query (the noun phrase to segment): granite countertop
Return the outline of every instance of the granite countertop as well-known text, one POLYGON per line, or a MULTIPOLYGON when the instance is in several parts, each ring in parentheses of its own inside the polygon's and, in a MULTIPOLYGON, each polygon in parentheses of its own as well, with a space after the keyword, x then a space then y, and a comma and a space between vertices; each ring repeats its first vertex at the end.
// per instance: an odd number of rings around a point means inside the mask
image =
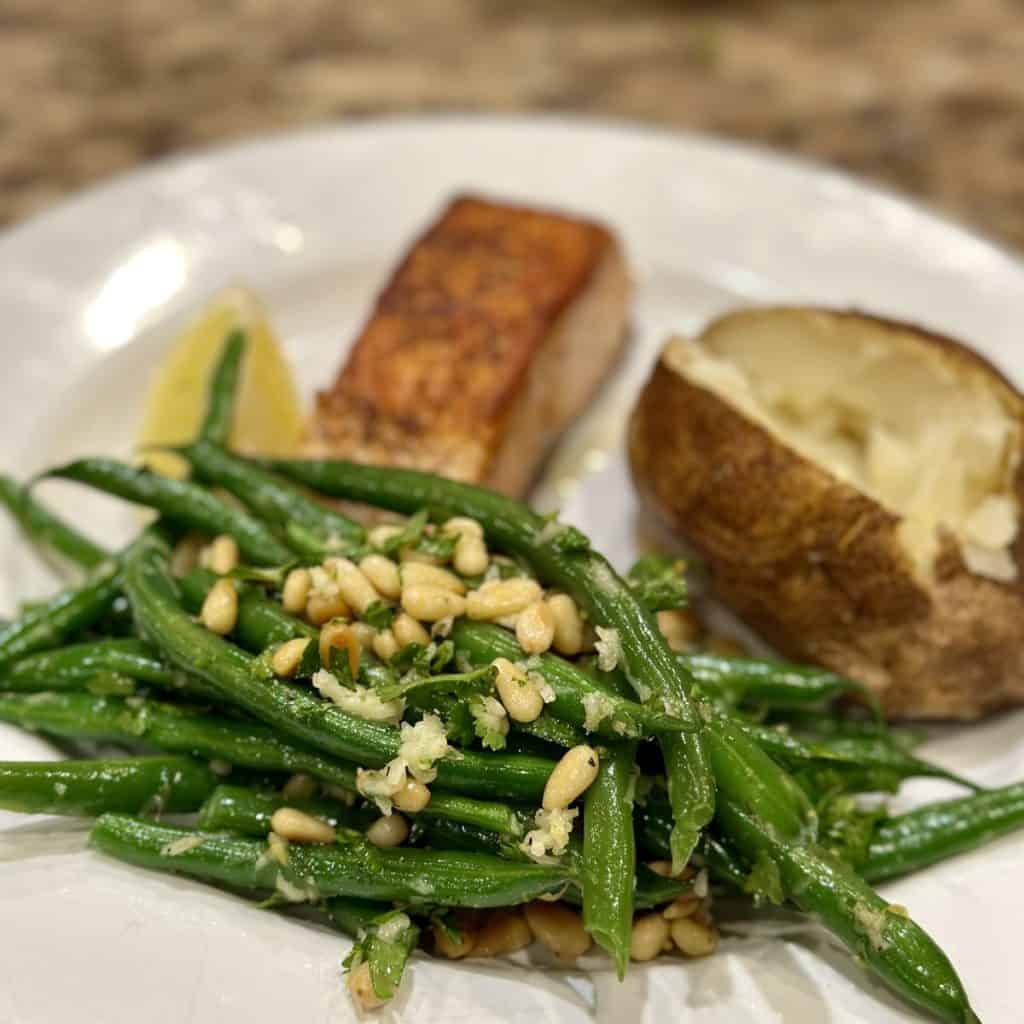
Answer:
POLYGON ((471 110, 571 110, 741 138, 811 156, 900 189, 1005 242, 1024 249, 1024 5, 1018 0, 768 0, 726 3, 641 0, 521 0, 387 0, 345 5, 327 0, 146 0, 63 3, 58 0, 0 0, 0 223, 12 223, 105 176, 177 150, 320 121, 396 111, 471 110))

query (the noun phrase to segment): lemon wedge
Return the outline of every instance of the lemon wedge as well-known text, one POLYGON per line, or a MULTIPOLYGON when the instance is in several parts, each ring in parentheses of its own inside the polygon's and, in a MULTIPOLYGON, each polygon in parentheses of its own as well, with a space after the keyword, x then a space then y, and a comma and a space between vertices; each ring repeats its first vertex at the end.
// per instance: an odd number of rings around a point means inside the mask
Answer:
POLYGON ((209 379, 227 335, 234 329, 245 330, 248 342, 240 378, 231 443, 233 449, 247 453, 284 456, 296 454, 302 431, 302 416, 294 380, 261 303, 247 290, 235 288, 218 295, 177 337, 154 376, 146 400, 139 440, 145 464, 155 471, 180 478, 185 475, 185 464, 177 455, 146 450, 165 445, 172 446, 192 441, 198 432, 206 408, 209 379))

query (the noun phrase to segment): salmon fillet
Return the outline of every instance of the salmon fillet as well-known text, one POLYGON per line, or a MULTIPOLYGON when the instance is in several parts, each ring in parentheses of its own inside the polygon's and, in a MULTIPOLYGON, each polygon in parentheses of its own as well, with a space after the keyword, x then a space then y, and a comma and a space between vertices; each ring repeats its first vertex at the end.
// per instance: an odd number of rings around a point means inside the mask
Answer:
POLYGON ((414 245, 386 285, 331 390, 319 392, 309 431, 309 453, 423 469, 519 495, 529 486, 551 444, 584 407, 617 358, 624 339, 630 286, 623 253, 615 238, 601 225, 544 211, 465 196, 456 198, 414 245))

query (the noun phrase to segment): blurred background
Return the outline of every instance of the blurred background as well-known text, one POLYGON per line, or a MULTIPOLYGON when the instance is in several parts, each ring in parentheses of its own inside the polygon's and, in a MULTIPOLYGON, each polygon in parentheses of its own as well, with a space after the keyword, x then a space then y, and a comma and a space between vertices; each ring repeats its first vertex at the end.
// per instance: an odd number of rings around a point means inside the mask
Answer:
POLYGON ((649 0, 526 0, 371 0, 359 4, 326 0, 0 0, 0 224, 16 223, 83 186, 172 152, 325 121, 416 111, 572 111, 748 140, 815 158, 906 192, 1015 247, 1024 249, 1024 0, 810 0, 690 3, 649 0))

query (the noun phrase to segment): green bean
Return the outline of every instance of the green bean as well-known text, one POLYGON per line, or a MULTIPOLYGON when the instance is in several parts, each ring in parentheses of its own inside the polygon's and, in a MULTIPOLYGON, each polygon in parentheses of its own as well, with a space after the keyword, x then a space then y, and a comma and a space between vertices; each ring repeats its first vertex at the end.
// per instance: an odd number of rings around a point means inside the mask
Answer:
POLYGON ((142 682, 173 688, 180 673, 168 667, 147 643, 134 638, 119 638, 86 642, 41 652, 16 661, 0 673, 0 691, 26 691, 82 689, 99 673, 112 673, 142 682))
MULTIPOLYGON (((167 573, 167 545, 153 533, 148 533, 125 559, 125 584, 140 628, 171 662, 195 673, 219 690, 223 699, 246 710, 289 737, 365 767, 378 768, 397 756, 400 740, 398 728, 358 719, 302 689, 268 678, 256 670, 255 659, 192 622, 176 603, 173 584, 167 573)), ((523 756, 502 756, 463 751, 458 759, 438 761, 438 787, 479 795, 538 801, 554 764, 548 760, 523 756)))
POLYGON ((977 788, 974 784, 954 773, 909 754, 883 736, 877 737, 863 736, 822 738, 810 744, 792 735, 783 727, 762 726, 736 718, 735 723, 745 734, 776 760, 788 767, 821 764, 848 766, 855 769, 890 772, 900 779, 928 777, 945 779, 970 788, 977 788))
POLYGON ((867 860, 859 871, 868 881, 878 882, 905 875, 975 848, 1024 826, 1024 782, 965 797, 926 805, 916 810, 885 820, 878 825, 870 842, 867 860))
POLYGON ((293 553, 277 539, 266 525, 246 512, 220 500, 207 490, 191 482, 175 480, 110 459, 92 458, 77 461, 48 472, 45 476, 76 481, 132 502, 155 509, 170 522, 214 535, 226 534, 234 538, 245 558, 258 565, 274 565, 286 563, 294 558, 293 553))
POLYGON ((878 713, 878 702, 873 692, 859 683, 821 668, 794 664, 778 660, 732 657, 701 651, 678 653, 678 659, 692 676, 710 695, 724 698, 736 703, 746 702, 777 709, 803 708, 812 705, 826 703, 850 694, 856 694, 878 713))
POLYGON ((38 605, 0 629, 0 671, 17 660, 39 651, 59 646, 76 633, 94 624, 110 609, 121 589, 118 567, 112 563, 104 563, 85 584, 61 592, 52 598, 38 605))
POLYGON ((598 776, 585 793, 584 804, 583 855, 581 861, 584 927, 614 961, 620 981, 624 976, 629 960, 633 912, 633 881, 636 865, 633 819, 633 789, 635 785, 635 742, 601 749, 598 776))
POLYGON ((315 500, 288 479, 262 469, 252 463, 228 453, 222 448, 203 439, 178 450, 188 461, 199 478, 207 483, 223 487, 242 501, 264 520, 287 531, 291 547, 300 544, 305 533, 312 534, 319 543, 300 552, 307 556, 317 556, 332 550, 339 554, 350 553, 366 543, 366 530, 361 524, 315 500))
POLYGON ((559 719, 545 710, 538 718, 531 722, 512 722, 511 726, 515 730, 557 747, 568 749, 586 742, 586 737, 584 733, 568 723, 559 719))
POLYGON ((210 381, 207 409, 199 432, 200 438, 223 446, 228 443, 233 426, 234 410, 242 363, 247 344, 246 332, 234 328, 226 335, 210 381))
POLYGON ((159 756, 119 759, 0 763, 0 807, 16 812, 92 816, 112 811, 136 813, 188 812, 197 809, 216 784, 216 778, 206 766, 187 757, 168 757, 159 756))
POLYGON ((0 720, 51 735, 72 739, 92 739, 132 743, 147 742, 162 750, 268 771, 304 772, 330 783, 355 791, 355 766, 337 761, 279 738, 271 729, 259 724, 202 714, 186 708, 143 698, 94 697, 83 693, 40 693, 36 694, 0 694, 0 720))
POLYGON ((369 826, 377 816, 373 811, 325 798, 287 799, 279 792, 253 789, 243 786, 221 784, 209 794, 199 811, 198 827, 205 831, 229 831, 251 836, 265 836, 270 830, 271 819, 275 811, 283 807, 295 808, 325 821, 334 828, 344 827, 362 830, 369 826))
MULTIPOLYGON (((554 691, 555 700, 547 706, 548 712, 565 721, 579 727, 587 728, 603 738, 615 741, 649 736, 661 732, 679 731, 684 724, 670 715, 646 707, 634 701, 624 699, 612 691, 605 680, 599 679, 556 655, 545 654, 529 661, 554 691)), ((454 623, 450 636, 455 648, 473 664, 490 664, 495 658, 502 657, 515 661, 524 659, 524 655, 516 640, 507 630, 488 624, 459 619, 454 623)))
POLYGON ((112 557, 109 553, 64 522, 37 501, 27 488, 23 487, 6 475, 0 474, 0 503, 6 507, 21 529, 32 542, 40 547, 54 551, 87 570, 94 569, 112 557))
MULTIPOLYGON (((241 584, 237 587, 239 599, 237 623, 231 635, 239 645, 250 652, 259 653, 292 638, 317 638, 319 631, 307 623, 285 612, 281 605, 267 597, 259 587, 241 584)), ((199 612, 208 593, 219 577, 209 570, 198 568, 191 571, 178 581, 184 607, 194 614, 199 612)))
POLYGON ((815 916, 855 954, 905 999, 945 1021, 958 1024, 977 1021, 961 982, 944 953, 917 924, 877 895, 850 867, 816 846, 791 840, 741 801, 720 789, 717 820, 749 862, 764 856, 777 866, 785 895, 804 911, 815 916))
POLYGON ((92 833, 92 843, 103 852, 138 866, 200 878, 240 889, 279 890, 287 898, 312 901, 337 896, 421 904, 485 908, 515 905, 561 890, 570 878, 564 867, 507 861, 486 854, 406 848, 382 849, 343 833, 337 846, 291 844, 287 866, 267 856, 266 845, 256 840, 151 824, 128 816, 107 814, 99 819, 92 833))
MULTIPOLYGON (((577 530, 547 521, 522 504, 484 489, 411 470, 374 467, 339 461, 274 460, 267 465, 327 495, 361 501, 408 514, 427 507, 438 517, 469 516, 481 523, 489 540, 504 550, 525 560, 546 584, 564 589, 586 610, 595 624, 609 629, 628 679, 642 701, 653 695, 663 703, 664 709, 692 729, 700 726, 687 694, 692 681, 666 644, 651 613, 641 606, 627 585, 577 530)), ((674 813, 673 861, 680 867, 685 862, 714 811, 714 784, 701 735, 697 732, 660 738, 674 813)))

